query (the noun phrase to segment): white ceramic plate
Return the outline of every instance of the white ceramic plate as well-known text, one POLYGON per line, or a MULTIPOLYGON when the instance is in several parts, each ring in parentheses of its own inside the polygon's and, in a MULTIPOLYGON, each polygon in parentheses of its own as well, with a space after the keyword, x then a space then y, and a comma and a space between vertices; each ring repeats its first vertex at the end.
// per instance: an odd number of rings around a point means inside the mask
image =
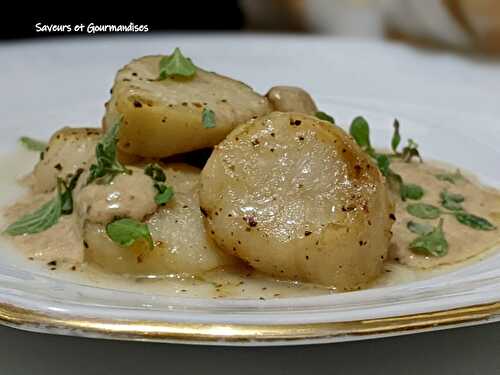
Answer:
MULTIPOLYGON (((15 149, 18 137, 24 135, 45 138, 62 125, 98 125, 103 112, 103 107, 116 70, 134 57, 155 53, 166 53, 178 45, 202 67, 244 80, 262 93, 275 84, 299 85, 311 92, 322 109, 334 115, 338 123, 348 124, 354 116, 361 114, 370 121, 375 145, 385 145, 390 137, 392 119, 397 116, 404 125, 404 135, 418 140, 424 156, 454 163, 477 174, 484 183, 500 187, 499 117, 500 66, 483 61, 441 53, 420 51, 408 47, 381 42, 298 36, 214 35, 165 35, 138 37, 98 37, 4 44, 0 46, 0 103, 2 112, 0 147, 3 155, 15 149)), ((36 331, 124 339, 255 345, 330 342, 375 337, 500 320, 500 253, 450 273, 429 279, 397 286, 334 295, 273 300, 215 300, 157 296, 95 287, 57 279, 53 274, 26 267, 7 256, 8 249, 3 249, 0 259, 0 320, 5 324, 36 331)), ((9 162, 3 161, 1 175, 9 174, 9 162)), ((12 198, 11 194, 3 194, 2 204, 12 198)))

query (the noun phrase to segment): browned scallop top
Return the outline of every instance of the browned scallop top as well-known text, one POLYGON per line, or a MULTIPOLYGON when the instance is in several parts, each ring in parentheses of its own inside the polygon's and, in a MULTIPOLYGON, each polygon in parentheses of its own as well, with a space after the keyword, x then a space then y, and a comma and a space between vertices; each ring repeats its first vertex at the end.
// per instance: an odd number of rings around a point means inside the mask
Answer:
MULTIPOLYGON (((218 146, 203 174, 207 176, 224 174, 224 180, 201 179, 204 184, 210 183, 214 186, 204 186, 204 190, 210 193, 220 192, 220 198, 232 199, 234 207, 243 207, 247 212, 234 212, 235 216, 254 217, 272 232, 281 232, 283 239, 298 236, 304 236, 304 232, 294 233, 298 220, 314 227, 332 223, 347 225, 358 217, 369 214, 370 206, 375 206, 380 189, 385 189, 383 178, 377 168, 343 130, 331 124, 303 114, 274 112, 264 118, 253 121, 236 129, 218 146), (224 171, 217 170, 223 164, 224 171), (221 159, 223 163, 217 163, 216 159, 221 159)), ((213 214, 207 206, 208 215, 213 214)))

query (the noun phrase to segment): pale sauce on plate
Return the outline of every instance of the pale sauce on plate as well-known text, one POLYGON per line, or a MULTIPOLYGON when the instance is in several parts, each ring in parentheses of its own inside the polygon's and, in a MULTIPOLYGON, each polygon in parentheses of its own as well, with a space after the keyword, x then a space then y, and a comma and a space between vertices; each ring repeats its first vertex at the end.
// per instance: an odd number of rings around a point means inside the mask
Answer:
MULTIPOLYGON (((85 284, 115 289, 163 295, 214 298, 259 298, 263 299, 330 294, 336 289, 302 282, 277 280, 243 266, 229 266, 224 269, 215 269, 197 277, 181 277, 176 275, 142 276, 113 275, 84 262, 84 250, 79 233, 71 216, 65 216, 53 227, 39 234, 13 237, 2 236, 4 256, 20 254, 25 260, 22 266, 38 268, 48 275, 85 284)), ((396 196, 396 221, 393 227, 393 236, 389 250, 390 258, 386 263, 385 272, 368 287, 383 287, 428 278, 478 260, 489 254, 500 242, 500 230, 484 231, 473 229, 460 223, 451 215, 443 214, 444 230, 449 246, 448 254, 442 257, 422 256, 409 250, 408 245, 417 235, 409 231, 406 226, 409 220, 436 225, 438 220, 424 220, 413 217, 406 210, 407 204, 421 202, 441 207, 439 193, 444 190, 465 196, 463 207, 469 212, 485 218, 496 226, 500 227, 500 194, 497 190, 482 186, 471 176, 465 175, 453 183, 436 177, 444 173, 455 173, 455 169, 446 168, 433 163, 405 163, 396 161, 391 165, 395 171, 402 175, 405 182, 418 184, 426 190, 422 200, 404 202, 396 196)), ((52 194, 26 194, 21 197, 23 179, 18 176, 29 172, 36 160, 36 153, 20 150, 14 154, 4 155, 0 162, 0 188, 4 193, 0 203, 4 206, 4 225, 37 208, 50 198, 52 194), (14 205, 10 203, 18 199, 14 205)))

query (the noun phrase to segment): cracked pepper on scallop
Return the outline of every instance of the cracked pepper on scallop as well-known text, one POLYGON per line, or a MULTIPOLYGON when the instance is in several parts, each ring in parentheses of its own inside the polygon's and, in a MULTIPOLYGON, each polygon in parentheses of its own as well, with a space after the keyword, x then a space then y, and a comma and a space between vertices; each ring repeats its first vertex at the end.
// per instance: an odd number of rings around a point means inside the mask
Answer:
POLYGON ((351 290, 366 284, 381 273, 391 235, 393 219, 393 207, 382 176, 376 166, 343 130, 334 125, 303 114, 275 112, 237 128, 216 147, 202 172, 201 205, 209 232, 222 250, 241 258, 257 269, 273 275, 336 286, 340 290, 351 290))

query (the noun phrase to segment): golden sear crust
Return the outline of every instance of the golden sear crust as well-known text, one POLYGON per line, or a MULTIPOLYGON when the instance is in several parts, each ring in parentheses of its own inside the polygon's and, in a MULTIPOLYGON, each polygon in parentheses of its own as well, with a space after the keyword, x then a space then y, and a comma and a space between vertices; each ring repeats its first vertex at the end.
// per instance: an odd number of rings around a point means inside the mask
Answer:
POLYGON ((208 231, 222 249, 241 258, 259 270, 280 277, 304 280, 334 286, 341 290, 355 289, 377 276, 381 272, 391 234, 393 207, 382 176, 374 164, 343 130, 331 124, 303 114, 275 112, 236 128, 214 151, 202 173, 201 206, 206 218, 208 231))

